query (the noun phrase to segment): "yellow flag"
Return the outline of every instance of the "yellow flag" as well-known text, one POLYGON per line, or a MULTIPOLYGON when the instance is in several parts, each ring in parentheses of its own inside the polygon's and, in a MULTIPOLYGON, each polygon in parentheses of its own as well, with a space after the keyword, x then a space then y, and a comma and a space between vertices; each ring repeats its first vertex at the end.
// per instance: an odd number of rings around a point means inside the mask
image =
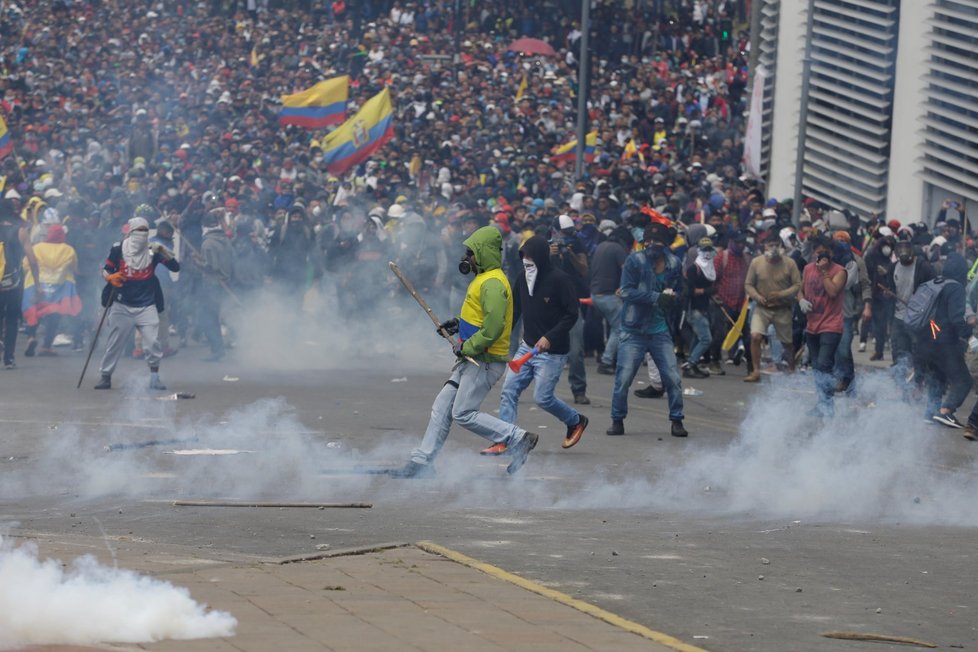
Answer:
POLYGON ((528 84, 527 81, 527 77, 525 74, 522 78, 515 97, 515 101, 518 102, 522 99, 527 89, 528 84))
POLYGON ((728 351, 733 348, 737 341, 741 337, 746 321, 748 310, 749 301, 745 299, 742 309, 735 323, 731 328, 722 344, 722 349, 728 351))

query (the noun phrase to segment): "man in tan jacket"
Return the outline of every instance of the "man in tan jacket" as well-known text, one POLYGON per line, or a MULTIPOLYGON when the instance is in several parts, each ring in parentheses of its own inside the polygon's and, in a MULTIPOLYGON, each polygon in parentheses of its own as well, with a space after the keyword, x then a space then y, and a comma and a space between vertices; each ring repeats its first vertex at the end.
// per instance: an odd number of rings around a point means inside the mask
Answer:
POLYGON ((774 325, 776 335, 784 347, 785 360, 790 371, 794 370, 795 358, 792 340, 792 314, 796 296, 802 285, 801 275, 794 261, 784 256, 781 240, 775 232, 764 242, 764 253, 751 261, 745 280, 745 290, 748 297, 755 302, 750 321, 751 341, 751 352, 753 371, 744 378, 744 382, 758 382, 760 378, 761 345, 770 325, 774 325))

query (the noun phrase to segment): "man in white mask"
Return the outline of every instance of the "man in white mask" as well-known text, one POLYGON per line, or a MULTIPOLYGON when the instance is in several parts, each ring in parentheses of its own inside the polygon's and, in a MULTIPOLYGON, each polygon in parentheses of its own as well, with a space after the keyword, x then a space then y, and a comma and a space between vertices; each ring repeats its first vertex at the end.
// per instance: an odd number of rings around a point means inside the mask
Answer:
MULTIPOLYGON (((536 354, 523 364, 519 371, 507 370, 501 393, 499 418, 508 423, 516 423, 519 396, 531 383, 535 382, 534 399, 537 406, 553 415, 567 426, 563 448, 570 448, 580 440, 588 423, 587 417, 578 413, 575 409, 555 396, 554 392, 570 351, 570 331, 578 319, 579 303, 573 281, 565 272, 551 265, 549 242, 541 236, 533 236, 525 242, 520 252, 524 269, 515 283, 513 321, 523 318, 523 338, 516 353, 516 358, 535 350, 536 354)), ((482 451, 488 456, 506 453, 506 444, 496 444, 482 451)))
POLYGON ((128 221, 128 232, 123 241, 112 246, 103 269, 103 277, 112 287, 108 295, 103 291, 103 304, 111 297, 107 318, 108 330, 108 344, 100 366, 101 379, 94 389, 110 389, 112 375, 132 331, 137 328, 142 339, 145 358, 150 370, 149 389, 166 390, 159 376, 159 368, 162 352, 158 339, 159 313, 164 310, 163 297, 159 282, 155 275, 156 266, 161 263, 171 271, 178 273, 180 266, 172 253, 158 243, 149 244, 149 222, 140 216, 142 205, 136 212, 137 216, 128 221))

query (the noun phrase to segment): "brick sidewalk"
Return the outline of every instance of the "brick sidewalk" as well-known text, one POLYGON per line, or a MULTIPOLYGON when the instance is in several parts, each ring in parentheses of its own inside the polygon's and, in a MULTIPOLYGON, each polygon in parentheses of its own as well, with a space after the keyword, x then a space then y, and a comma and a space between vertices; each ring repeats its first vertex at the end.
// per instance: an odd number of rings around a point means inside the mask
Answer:
MULTIPOLYGON (((100 648, 111 649, 194 652, 199 651, 295 652, 330 650, 368 651, 449 650, 484 651, 664 651, 670 648, 482 572, 413 546, 285 564, 267 560, 193 558, 193 553, 145 544, 128 545, 116 551, 119 566, 150 575, 188 589, 195 600, 232 614, 239 622, 235 637, 100 648)), ((99 552, 49 540, 38 542, 42 556, 57 557, 65 561, 85 552, 99 552)), ((65 652, 88 648, 50 647, 30 649, 65 652)))

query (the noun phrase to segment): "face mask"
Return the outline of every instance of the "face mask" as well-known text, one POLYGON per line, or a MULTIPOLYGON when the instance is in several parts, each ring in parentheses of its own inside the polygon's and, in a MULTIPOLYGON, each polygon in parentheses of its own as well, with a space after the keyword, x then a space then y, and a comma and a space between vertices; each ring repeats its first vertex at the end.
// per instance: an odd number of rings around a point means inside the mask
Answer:
POLYGON ((636 242, 641 242, 644 236, 644 227, 633 227, 631 231, 632 235, 636 242))
POLYGON ((131 231, 128 236, 129 238, 135 246, 141 249, 147 245, 149 235, 148 231, 131 231))
POLYGON ((535 283, 538 273, 538 268, 532 260, 528 259, 524 259, 523 262, 529 295, 533 297, 533 294, 535 283))
POLYGON ((889 257, 892 253, 892 248, 889 246, 885 246, 881 247, 881 252, 884 256, 889 257))
POLYGON ((913 261, 912 255, 907 254, 899 256, 899 262, 903 265, 910 265, 913 261))
POLYGON ((665 249, 665 244, 652 242, 647 245, 645 250, 654 257, 658 257, 662 255, 665 249))
POLYGON ((781 253, 780 248, 774 248, 770 249, 765 249, 764 255, 768 260, 772 260, 780 257, 781 253))
POLYGON ((714 259, 716 254, 716 250, 708 250, 706 251, 700 251, 699 256, 708 261, 714 259))

